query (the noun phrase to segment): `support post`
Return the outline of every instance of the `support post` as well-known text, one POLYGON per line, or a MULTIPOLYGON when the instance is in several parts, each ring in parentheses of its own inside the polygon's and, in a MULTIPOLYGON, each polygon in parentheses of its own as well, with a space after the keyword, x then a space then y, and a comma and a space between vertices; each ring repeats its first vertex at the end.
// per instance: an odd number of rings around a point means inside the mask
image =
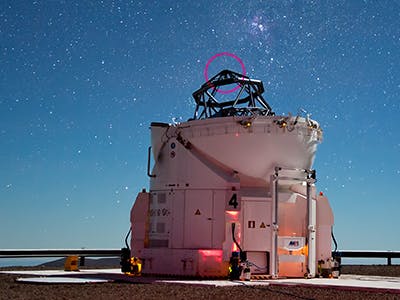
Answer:
POLYGON ((308 178, 306 182, 307 209, 307 223, 308 239, 308 250, 307 267, 308 277, 315 277, 316 273, 316 232, 315 228, 316 214, 316 208, 313 204, 312 195, 311 196, 312 191, 311 186, 316 181, 312 178, 308 178))
POLYGON ((277 278, 279 274, 279 267, 278 244, 278 229, 279 231, 278 222, 278 175, 276 171, 276 174, 271 176, 271 187, 273 203, 272 211, 273 215, 273 222, 272 227, 273 225, 272 238, 272 250, 271 261, 272 259, 271 265, 272 267, 271 274, 273 278, 277 278))
POLYGON ((81 267, 85 266, 85 256, 80 256, 79 263, 79 264, 81 267))

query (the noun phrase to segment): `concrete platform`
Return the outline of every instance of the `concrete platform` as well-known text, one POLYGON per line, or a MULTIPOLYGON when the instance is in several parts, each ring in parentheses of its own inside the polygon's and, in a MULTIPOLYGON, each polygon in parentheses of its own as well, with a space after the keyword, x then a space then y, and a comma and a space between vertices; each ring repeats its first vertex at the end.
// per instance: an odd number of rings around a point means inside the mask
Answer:
POLYGON ((96 283, 117 281, 121 281, 135 283, 161 283, 178 284, 203 285, 220 287, 239 286, 293 286, 329 288, 352 290, 367 290, 400 294, 400 277, 367 276, 361 275, 341 275, 339 279, 313 278, 315 279, 287 279, 265 280, 240 281, 218 280, 180 279, 153 277, 130 277, 124 274, 118 269, 86 269, 78 272, 74 272, 59 270, 10 271, 0 271, 0 273, 24 275, 16 281, 30 283, 41 283, 46 284, 55 283, 59 284, 96 282, 96 283), (23 278, 26 276, 36 276, 31 278, 23 278))

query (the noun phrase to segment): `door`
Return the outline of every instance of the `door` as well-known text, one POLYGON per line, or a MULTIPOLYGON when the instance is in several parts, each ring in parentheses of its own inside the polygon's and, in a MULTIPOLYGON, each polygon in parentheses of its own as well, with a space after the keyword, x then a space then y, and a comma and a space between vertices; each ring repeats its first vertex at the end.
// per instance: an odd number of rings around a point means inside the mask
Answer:
POLYGON ((242 198, 243 212, 243 247, 245 251, 255 251, 270 252, 272 243, 272 205, 270 198, 242 198))
POLYGON ((186 190, 185 203, 184 248, 212 248, 212 236, 213 204, 213 192, 209 190, 186 190))

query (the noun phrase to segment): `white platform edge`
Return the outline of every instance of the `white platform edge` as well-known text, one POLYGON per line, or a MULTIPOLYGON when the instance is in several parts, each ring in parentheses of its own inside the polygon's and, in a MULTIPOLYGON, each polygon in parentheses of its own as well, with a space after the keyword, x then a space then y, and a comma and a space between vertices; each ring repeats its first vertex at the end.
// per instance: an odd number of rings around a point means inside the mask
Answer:
MULTIPOLYGON (((153 283, 187 284, 196 285, 221 286, 230 286, 279 285, 285 285, 292 286, 296 285, 307 286, 358 289, 368 289, 389 290, 400 293, 400 277, 366 276, 368 275, 341 275, 340 279, 313 278, 315 279, 288 279, 266 280, 239 281, 219 280, 172 279, 160 279, 154 278, 153 283)), ((123 275, 120 269, 92 269, 88 270, 82 270, 78 272, 72 272, 60 270, 38 270, 28 271, 24 270, 18 271, 0 271, 0 273, 25 275, 34 276, 40 276, 41 280, 45 280, 51 278, 56 278, 71 281, 83 281, 88 280, 100 282, 110 282, 110 280, 101 278, 102 275, 123 275), (90 275, 97 275, 96 278, 84 278, 85 274, 90 275)), ((38 279, 34 279, 39 283, 38 279)), ((25 281, 21 279, 18 281, 25 281)), ((50 280, 57 281, 55 279, 50 280)))

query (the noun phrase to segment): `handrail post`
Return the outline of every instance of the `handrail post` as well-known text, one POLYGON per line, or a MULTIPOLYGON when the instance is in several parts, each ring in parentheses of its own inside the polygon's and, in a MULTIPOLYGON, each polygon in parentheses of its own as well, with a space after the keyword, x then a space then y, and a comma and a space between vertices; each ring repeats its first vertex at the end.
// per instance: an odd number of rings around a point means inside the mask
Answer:
POLYGON ((80 256, 79 264, 81 267, 85 266, 85 256, 80 256))

